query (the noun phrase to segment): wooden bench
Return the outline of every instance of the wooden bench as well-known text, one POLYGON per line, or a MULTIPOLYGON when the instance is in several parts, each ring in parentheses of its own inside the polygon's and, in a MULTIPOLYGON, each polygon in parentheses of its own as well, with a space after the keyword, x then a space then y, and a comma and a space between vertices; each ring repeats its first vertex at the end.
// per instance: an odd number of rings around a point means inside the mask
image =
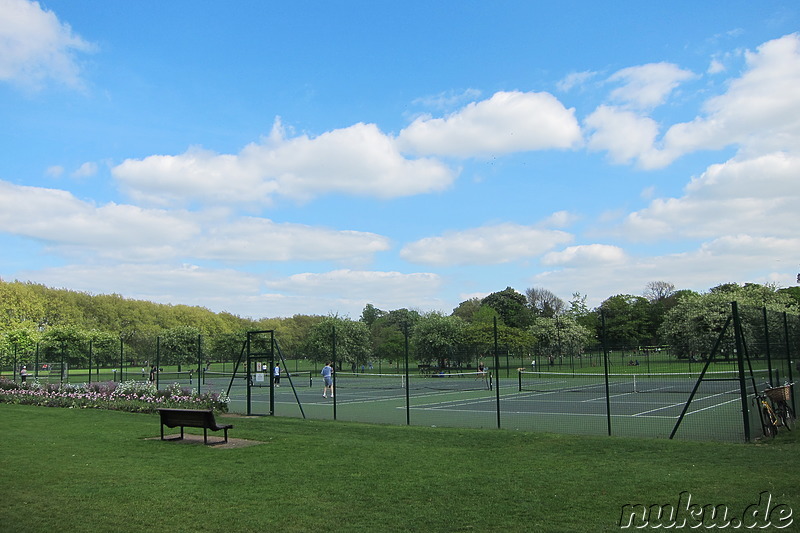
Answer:
POLYGON ((208 445, 207 438, 207 430, 224 431, 224 442, 228 443, 228 430, 234 425, 218 425, 215 420, 214 414, 212 410, 179 409, 172 408, 162 408, 157 410, 160 414, 161 428, 161 440, 165 440, 164 435, 164 426, 171 428, 180 427, 181 431, 180 435, 180 439, 184 439, 184 427, 190 427, 203 428, 204 432, 204 443, 208 445))

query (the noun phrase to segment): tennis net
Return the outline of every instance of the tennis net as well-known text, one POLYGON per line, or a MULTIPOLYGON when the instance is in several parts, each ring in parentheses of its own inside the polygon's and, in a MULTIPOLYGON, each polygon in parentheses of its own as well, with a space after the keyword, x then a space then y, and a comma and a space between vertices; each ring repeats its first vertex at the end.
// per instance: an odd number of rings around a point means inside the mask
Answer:
MULTIPOLYGON (((700 375, 699 371, 689 373, 640 373, 636 374, 608 373, 609 390, 613 393, 691 393, 700 375)), ((519 391, 538 392, 604 393, 606 381, 604 373, 568 373, 533 371, 519 371, 519 391)), ((705 373, 698 389, 699 394, 740 394, 739 375, 737 371, 713 371, 705 373)), ((758 370, 753 372, 757 380, 767 376, 767 371, 758 370)))
POLYGON ((407 380, 405 374, 354 373, 346 372, 336 372, 335 381, 337 388, 352 389, 402 389, 406 387, 410 390, 448 390, 459 391, 482 390, 492 390, 492 375, 487 372, 448 373, 424 375, 410 375, 407 380))
POLYGON ((157 375, 159 382, 164 383, 170 382, 185 383, 193 383, 196 373, 193 371, 159 371, 157 375))
MULTIPOLYGON (((245 386, 247 383, 247 376, 246 372, 220 372, 206 371, 203 375, 203 383, 208 385, 221 386, 221 385, 228 386, 233 378, 233 386, 245 386)), ((312 371, 281 371, 282 383, 288 383, 290 378, 293 385, 301 387, 312 386, 312 371)), ((268 386, 271 376, 269 372, 254 372, 250 374, 254 385, 268 386), (257 374, 260 374, 261 380, 258 380, 257 374)))

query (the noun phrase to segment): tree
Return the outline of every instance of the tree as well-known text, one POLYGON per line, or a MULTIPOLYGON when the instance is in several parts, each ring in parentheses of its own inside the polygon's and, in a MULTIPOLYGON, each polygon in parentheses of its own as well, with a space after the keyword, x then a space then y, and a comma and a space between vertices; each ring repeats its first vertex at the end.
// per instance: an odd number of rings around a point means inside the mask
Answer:
POLYGON ((640 345, 651 345, 655 343, 656 335, 651 323, 648 302, 644 297, 623 294, 614 296, 604 301, 599 308, 605 317, 605 338, 608 346, 613 348, 636 347, 640 345))
POLYGON ((531 310, 538 316, 550 317, 551 318, 561 314, 566 310, 566 303, 549 290, 542 288, 527 288, 526 293, 527 303, 531 310))
POLYGON ((340 370, 348 365, 360 365, 368 362, 370 351, 370 333, 368 327, 363 322, 332 316, 328 316, 313 326, 309 333, 308 346, 308 352, 312 359, 318 362, 324 362, 333 359, 335 346, 335 357, 340 370))
POLYGON ((644 293, 645 298, 652 303, 662 301, 673 295, 675 291, 675 286, 671 283, 663 281, 653 281, 647 283, 644 293))
POLYGON ((474 297, 460 303, 453 311, 452 315, 460 318, 470 323, 473 319, 473 316, 482 308, 481 298, 474 297))
POLYGON ((192 326, 180 326, 167 330, 160 335, 161 362, 168 364, 177 364, 179 372, 182 364, 188 364, 193 365, 198 363, 199 343, 201 334, 199 328, 192 326))
POLYGON ((529 330, 530 335, 536 340, 536 345, 540 354, 553 357, 576 356, 582 354, 586 346, 592 344, 594 340, 592 331, 579 324, 573 317, 565 316, 551 318, 542 316, 535 318, 533 323, 529 330))
POLYGON ((474 320, 466 325, 464 336, 464 343, 472 357, 476 359, 494 354, 495 340, 495 318, 497 318, 497 342, 498 348, 501 352, 514 353, 527 352, 534 343, 534 339, 528 331, 510 327, 504 324, 499 320, 499 316, 495 310, 488 306, 483 306, 479 312, 475 314, 474 320))
MULTIPOLYGON (((768 310, 768 316, 784 312, 798 313, 798 303, 789 295, 769 285, 749 284, 742 286, 730 283, 713 287, 705 294, 691 293, 682 295, 674 307, 667 312, 659 329, 659 333, 663 341, 671 346, 673 353, 682 358, 696 357, 701 358, 708 356, 723 329, 725 323, 731 315, 731 302, 736 301, 740 311, 741 322, 746 338, 750 339, 748 350, 751 356, 758 357, 763 348, 762 344, 764 323, 763 310, 768 310)), ((770 326, 777 332, 781 327, 780 320, 770 326)), ((733 349, 731 345, 725 350, 724 357, 732 354, 733 349)))
POLYGON ((487 296, 482 300, 482 304, 492 307, 498 313, 504 324, 511 327, 522 328, 526 328, 531 322, 532 314, 527 305, 526 297, 516 291, 512 287, 508 287, 502 291, 493 293, 487 296))
POLYGON ((440 367, 453 366, 453 364, 460 364, 469 361, 469 355, 464 353, 461 349, 465 339, 466 323, 461 319, 455 316, 445 316, 435 311, 422 316, 414 326, 412 338, 418 362, 429 364, 437 362, 440 367))
POLYGON ((363 310, 361 316, 360 320, 365 323, 369 327, 371 327, 377 319, 385 315, 385 312, 375 307, 371 304, 367 304, 363 310))
POLYGON ((51 363, 60 362, 66 363, 69 367, 80 366, 86 366, 88 362, 88 344, 85 332, 72 325, 56 326, 49 328, 42 334, 41 345, 44 360, 51 363))
POLYGON ((5 331, 0 337, 0 364, 10 367, 13 363, 14 356, 17 358, 17 364, 31 364, 34 360, 35 347, 39 337, 37 332, 34 328, 18 327, 20 328, 5 331))

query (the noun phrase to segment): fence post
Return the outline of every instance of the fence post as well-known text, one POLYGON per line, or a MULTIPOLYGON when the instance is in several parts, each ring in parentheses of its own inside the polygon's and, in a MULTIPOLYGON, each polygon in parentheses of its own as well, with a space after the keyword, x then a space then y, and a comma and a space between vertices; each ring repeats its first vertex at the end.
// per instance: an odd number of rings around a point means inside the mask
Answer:
POLYGON ((601 318, 603 337, 604 372, 607 419, 607 432, 610 437, 612 434, 612 426, 611 415, 610 398, 609 375, 608 361, 607 336, 606 328, 605 311, 601 309, 601 318))
POLYGON ((738 308, 737 301, 731 302, 733 318, 735 343, 737 351, 737 363, 740 380, 740 393, 744 428, 746 441, 750 442, 751 435, 748 411, 748 407, 745 378, 744 360, 745 352, 743 339, 743 335, 738 308))
POLYGON ((336 381, 337 366, 336 353, 336 328, 334 324, 332 327, 332 360, 333 366, 332 375, 333 393, 332 391, 333 407, 333 419, 337 421, 337 400, 336 396, 338 396, 337 392, 336 381))
POLYGON ((764 332, 765 354, 767 359, 769 380, 771 385, 773 384, 772 379, 773 373, 773 369, 771 357, 769 332, 768 319, 767 309, 765 305, 762 309, 764 326, 764 332))
POLYGON ((404 343, 405 365, 405 381, 406 411, 406 419, 407 425, 410 425, 410 402, 409 359, 409 341, 408 324, 404 324, 404 343))

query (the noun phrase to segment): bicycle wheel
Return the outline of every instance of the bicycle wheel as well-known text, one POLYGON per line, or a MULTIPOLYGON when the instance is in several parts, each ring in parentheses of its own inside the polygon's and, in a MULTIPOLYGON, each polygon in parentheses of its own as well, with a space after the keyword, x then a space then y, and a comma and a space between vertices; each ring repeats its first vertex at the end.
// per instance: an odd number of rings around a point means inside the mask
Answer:
POLYGON ((780 418, 783 425, 786 429, 791 431, 794 427, 794 421, 795 419, 794 414, 790 406, 784 401, 777 406, 776 413, 780 418))

